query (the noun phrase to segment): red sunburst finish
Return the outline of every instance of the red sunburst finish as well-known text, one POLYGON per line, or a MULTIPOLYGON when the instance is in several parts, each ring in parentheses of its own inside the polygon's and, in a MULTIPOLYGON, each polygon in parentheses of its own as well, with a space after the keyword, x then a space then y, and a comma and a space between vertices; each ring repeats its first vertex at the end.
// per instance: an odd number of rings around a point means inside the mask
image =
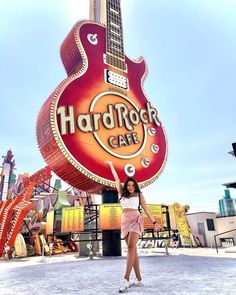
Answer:
MULTIPOLYGON (((146 186, 155 181, 162 171, 166 162, 167 150, 166 139, 161 122, 156 122, 151 114, 148 118, 147 104, 148 102, 142 90, 142 84, 147 72, 145 60, 132 61, 126 56, 125 61, 128 71, 126 72, 104 63, 104 57, 106 53, 106 30, 103 26, 89 22, 78 22, 67 36, 61 47, 61 55, 68 77, 57 87, 44 104, 39 114, 37 124, 37 137, 40 150, 49 167, 60 177, 71 185, 85 191, 96 192, 105 187, 114 187, 114 182, 108 165, 103 162, 107 160, 112 160, 122 182, 129 175, 133 175, 142 187, 146 186), (104 73, 105 68, 128 79, 128 90, 105 82, 104 73), (124 107, 132 115, 132 119, 124 114, 124 107), (137 116, 141 111, 143 115, 141 121, 137 116), (67 122, 65 117, 71 118, 67 122)), ((149 112, 155 111, 149 102, 149 112)))

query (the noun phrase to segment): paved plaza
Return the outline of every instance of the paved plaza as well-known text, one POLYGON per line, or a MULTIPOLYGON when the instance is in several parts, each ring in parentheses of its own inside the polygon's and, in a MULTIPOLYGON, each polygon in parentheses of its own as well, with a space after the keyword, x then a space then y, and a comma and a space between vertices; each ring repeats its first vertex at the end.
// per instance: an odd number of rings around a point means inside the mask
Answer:
MULTIPOLYGON (((8 262, 0 261, 0 295, 21 294, 33 295, 40 294, 69 294, 86 295, 99 294, 106 295, 119 294, 118 289, 124 273, 125 267, 125 256, 119 257, 96 257, 92 260, 86 257, 79 257, 74 253, 48 257, 35 257, 19 259, 15 259, 8 262)), ((126 294, 134 294, 187 295, 191 294, 198 295, 218 294, 225 295, 236 295, 236 253, 226 253, 221 250, 217 255, 215 249, 169 249, 169 256, 159 249, 142 249, 140 255, 140 262, 143 279, 145 285, 142 287, 130 287, 126 294)))

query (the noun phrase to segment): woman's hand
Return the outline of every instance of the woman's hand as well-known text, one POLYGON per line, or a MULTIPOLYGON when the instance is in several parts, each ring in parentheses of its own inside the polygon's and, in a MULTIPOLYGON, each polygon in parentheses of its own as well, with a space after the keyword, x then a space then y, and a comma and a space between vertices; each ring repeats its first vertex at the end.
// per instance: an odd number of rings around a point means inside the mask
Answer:
POLYGON ((155 225, 154 223, 154 231, 158 231, 157 232, 161 230, 161 228, 158 224, 157 222, 155 225))

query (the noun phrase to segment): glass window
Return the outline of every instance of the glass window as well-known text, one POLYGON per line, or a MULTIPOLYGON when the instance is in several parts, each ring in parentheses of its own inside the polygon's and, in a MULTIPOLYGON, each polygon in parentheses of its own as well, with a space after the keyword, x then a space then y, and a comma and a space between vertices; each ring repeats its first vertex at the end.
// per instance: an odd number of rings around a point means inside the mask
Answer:
POLYGON ((215 231, 214 220, 212 219, 206 219, 207 223, 208 232, 209 231, 215 231))

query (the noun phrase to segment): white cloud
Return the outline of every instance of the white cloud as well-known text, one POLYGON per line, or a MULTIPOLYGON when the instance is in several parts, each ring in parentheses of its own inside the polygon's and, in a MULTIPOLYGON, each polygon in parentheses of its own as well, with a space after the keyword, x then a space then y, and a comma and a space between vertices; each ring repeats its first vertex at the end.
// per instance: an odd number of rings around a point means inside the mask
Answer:
POLYGON ((70 18, 75 22, 77 22, 79 20, 85 20, 89 19, 89 5, 90 1, 88 0, 87 1, 81 0, 67 0, 65 5, 66 9, 65 13, 67 13, 69 18, 70 18))

